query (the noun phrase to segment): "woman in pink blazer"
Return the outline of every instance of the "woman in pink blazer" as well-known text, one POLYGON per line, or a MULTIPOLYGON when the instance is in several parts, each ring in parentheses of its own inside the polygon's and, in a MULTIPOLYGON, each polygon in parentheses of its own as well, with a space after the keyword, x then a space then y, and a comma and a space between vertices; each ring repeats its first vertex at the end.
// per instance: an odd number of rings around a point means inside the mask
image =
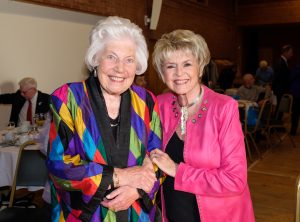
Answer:
POLYGON ((151 159, 167 176, 162 188, 162 201, 163 221, 173 222, 177 221, 226 222, 250 222, 255 221, 250 194, 247 182, 247 165, 245 151, 244 138, 239 119, 239 115, 237 102, 230 97, 216 93, 200 83, 204 66, 209 62, 210 53, 204 38, 188 30, 176 30, 168 34, 164 34, 156 43, 153 55, 154 66, 162 79, 171 91, 158 97, 159 106, 163 132, 163 148, 165 152, 155 150, 151 152, 151 159))

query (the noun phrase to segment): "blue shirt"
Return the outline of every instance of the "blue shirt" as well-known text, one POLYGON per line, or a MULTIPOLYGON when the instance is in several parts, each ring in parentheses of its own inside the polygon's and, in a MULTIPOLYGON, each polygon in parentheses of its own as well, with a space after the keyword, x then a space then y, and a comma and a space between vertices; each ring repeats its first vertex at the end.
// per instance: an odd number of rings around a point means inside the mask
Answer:
POLYGON ((257 69, 255 78, 256 78, 258 86, 259 85, 264 85, 268 83, 271 83, 273 78, 273 73, 274 75, 273 69, 271 67, 267 67, 267 69, 264 69, 264 70, 260 68, 257 69))

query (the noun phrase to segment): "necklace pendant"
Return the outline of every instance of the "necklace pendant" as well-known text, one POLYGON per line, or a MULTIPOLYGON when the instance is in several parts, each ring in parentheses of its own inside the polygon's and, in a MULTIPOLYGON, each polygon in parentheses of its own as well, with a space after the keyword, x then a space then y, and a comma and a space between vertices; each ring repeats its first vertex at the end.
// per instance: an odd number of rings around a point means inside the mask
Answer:
POLYGON ((180 124, 181 130, 181 135, 185 135, 186 131, 186 122, 188 118, 188 109, 185 105, 184 107, 181 107, 181 126, 180 124))

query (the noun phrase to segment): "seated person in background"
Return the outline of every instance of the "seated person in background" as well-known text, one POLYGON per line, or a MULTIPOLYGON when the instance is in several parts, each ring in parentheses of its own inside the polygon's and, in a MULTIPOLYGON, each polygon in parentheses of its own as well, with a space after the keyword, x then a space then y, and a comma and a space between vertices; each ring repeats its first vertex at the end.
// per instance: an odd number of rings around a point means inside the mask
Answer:
POLYGON ((143 75, 135 75, 134 81, 134 85, 135 84, 142 87, 146 88, 147 86, 147 81, 145 75, 146 74, 141 74, 143 75))
POLYGON ((253 101, 254 102, 258 102, 262 99, 267 98, 271 96, 271 92, 270 87, 267 87, 265 88, 261 86, 255 85, 255 80, 252 74, 245 74, 243 77, 243 85, 238 88, 238 90, 237 95, 238 95, 240 99, 245 100, 253 101))
POLYGON ((37 113, 47 113, 49 110, 49 95, 41 92, 37 90, 37 83, 35 79, 28 77, 24 78, 18 83, 20 87, 15 93, 4 94, 0 95, 0 104, 11 104, 12 106, 11 110, 10 121, 14 122, 16 126, 21 124, 20 123, 24 121, 29 121, 32 123, 33 116, 37 113))
POLYGON ((267 84, 271 84, 273 79, 273 74, 274 74, 273 70, 269 65, 268 67, 268 62, 264 60, 261 60, 259 64, 259 67, 256 72, 256 76, 255 77, 258 85, 265 86, 267 84))

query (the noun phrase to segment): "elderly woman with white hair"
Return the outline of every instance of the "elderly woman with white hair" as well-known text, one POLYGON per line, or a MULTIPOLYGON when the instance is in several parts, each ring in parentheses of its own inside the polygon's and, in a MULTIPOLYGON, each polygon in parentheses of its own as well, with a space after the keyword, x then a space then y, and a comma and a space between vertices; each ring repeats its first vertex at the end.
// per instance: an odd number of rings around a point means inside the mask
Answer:
POLYGON ((81 82, 65 84, 53 92, 51 96, 51 109, 53 113, 53 120, 50 132, 50 149, 47 164, 50 173, 52 189, 52 221, 105 221, 109 222, 130 221, 154 221, 160 216, 155 201, 156 193, 162 181, 158 170, 147 156, 150 151, 161 146, 161 130, 156 99, 153 94, 141 87, 132 85, 135 76, 144 73, 147 67, 148 52, 146 43, 140 28, 126 19, 118 17, 109 17, 100 21, 93 29, 91 35, 91 42, 85 58, 86 64, 94 75, 81 82))
POLYGON ((274 72, 272 68, 269 66, 267 61, 266 60, 262 60, 259 62, 259 66, 256 71, 255 78, 258 85, 264 86, 268 84, 269 85, 271 85, 272 84, 274 72))
POLYGON ((160 169, 166 173, 167 177, 162 187, 162 197, 163 221, 175 222, 184 221, 194 222, 198 221, 213 222, 250 222, 254 221, 254 217, 247 179, 247 164, 245 152, 244 138, 239 119, 238 103, 230 97, 216 93, 201 83, 204 66, 209 62, 210 54, 208 47, 203 37, 188 30, 176 30, 162 36, 155 45, 153 56, 154 65, 160 76, 172 92, 166 93, 158 96, 158 101, 163 133, 163 151, 156 149, 151 152, 151 159, 160 169))

